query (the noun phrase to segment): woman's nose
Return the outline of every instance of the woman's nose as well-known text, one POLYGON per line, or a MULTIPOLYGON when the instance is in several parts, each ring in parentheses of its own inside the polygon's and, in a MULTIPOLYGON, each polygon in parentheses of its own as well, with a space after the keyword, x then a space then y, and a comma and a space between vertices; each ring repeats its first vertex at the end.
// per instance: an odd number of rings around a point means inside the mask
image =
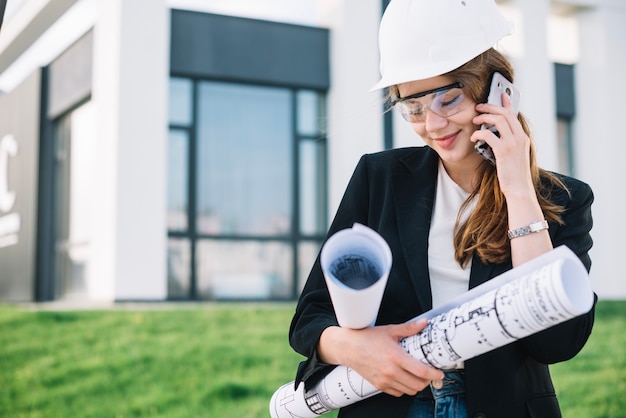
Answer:
POLYGON ((425 129, 429 132, 433 132, 438 130, 446 126, 448 122, 447 118, 440 116, 434 112, 432 110, 428 109, 425 116, 425 129))

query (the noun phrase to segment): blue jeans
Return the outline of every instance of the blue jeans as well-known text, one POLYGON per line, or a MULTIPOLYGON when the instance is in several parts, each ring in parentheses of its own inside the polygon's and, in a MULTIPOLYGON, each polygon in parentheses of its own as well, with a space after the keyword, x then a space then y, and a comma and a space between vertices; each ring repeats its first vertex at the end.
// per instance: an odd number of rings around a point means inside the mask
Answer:
POLYGON ((467 409, 465 395, 464 372, 460 370, 445 371, 445 376, 443 382, 434 382, 428 387, 417 394, 409 412, 406 418, 467 418, 467 409))

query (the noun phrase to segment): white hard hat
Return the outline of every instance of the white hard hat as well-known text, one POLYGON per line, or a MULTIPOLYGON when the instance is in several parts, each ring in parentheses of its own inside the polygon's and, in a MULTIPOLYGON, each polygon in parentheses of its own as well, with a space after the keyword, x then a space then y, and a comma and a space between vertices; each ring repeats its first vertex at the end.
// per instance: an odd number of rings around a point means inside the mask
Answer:
POLYGON ((379 36, 381 80, 370 90, 374 90, 406 82, 424 79, 444 74, 458 67, 492 47, 503 37, 512 33, 513 25, 505 19, 493 0, 391 0, 381 20, 379 36))

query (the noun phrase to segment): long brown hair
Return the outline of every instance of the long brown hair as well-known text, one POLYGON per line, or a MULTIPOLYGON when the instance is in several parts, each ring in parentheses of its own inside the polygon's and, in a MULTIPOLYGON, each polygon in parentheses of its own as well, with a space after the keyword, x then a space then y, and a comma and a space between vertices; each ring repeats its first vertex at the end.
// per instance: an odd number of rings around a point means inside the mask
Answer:
MULTIPOLYGON (((476 187, 462 206, 459 214, 463 212, 467 205, 478 195, 478 201, 476 207, 467 220, 461 224, 458 217, 455 226, 454 244, 456 262, 465 267, 476 253, 483 263, 500 263, 510 260, 510 243, 507 235, 508 225, 507 203, 498 181, 495 166, 485 160, 478 168, 477 176, 480 180, 476 187)), ((444 74, 456 81, 463 83, 465 93, 476 103, 486 103, 492 74, 497 71, 514 83, 514 70, 508 59, 495 49, 491 48, 456 69, 444 74)), ((531 138, 529 158, 532 181, 542 210, 546 220, 562 224, 561 215, 564 209, 550 200, 550 191, 555 187, 568 191, 562 181, 552 173, 537 166, 535 150, 529 126, 521 111, 518 118, 526 134, 531 138)), ((387 102, 399 96, 397 86, 390 86, 387 102)))
MULTIPOLYGON (((507 205, 505 197, 500 188, 495 166, 486 161, 479 166, 477 175, 480 180, 474 190, 464 204, 460 214, 465 207, 477 195, 478 201, 475 209, 465 223, 460 223, 457 217, 454 240, 455 258, 461 266, 466 266, 474 254, 478 255, 483 262, 500 263, 510 260, 510 244, 507 236, 508 224, 507 205)), ((497 70, 513 83, 514 72, 511 64, 505 56, 492 48, 445 75, 464 84, 465 93, 476 103, 484 103, 487 99, 490 80, 493 73, 497 70)), ((550 199, 550 190, 555 186, 567 190, 565 185, 552 173, 538 167, 531 133, 526 119, 520 111, 518 118, 525 132, 531 138, 530 147, 530 164, 531 176, 540 206, 547 220, 562 223, 560 215, 563 211, 562 207, 553 203, 550 199)))

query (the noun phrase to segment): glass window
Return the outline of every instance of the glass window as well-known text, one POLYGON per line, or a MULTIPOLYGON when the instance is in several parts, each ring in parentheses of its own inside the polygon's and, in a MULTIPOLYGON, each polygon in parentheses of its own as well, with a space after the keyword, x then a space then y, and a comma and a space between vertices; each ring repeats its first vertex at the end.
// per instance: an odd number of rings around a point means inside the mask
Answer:
POLYGON ((271 87, 173 78, 170 84, 170 130, 168 150, 168 296, 172 299, 198 298, 215 300, 234 299, 296 299, 315 260, 327 228, 326 167, 326 141, 322 124, 325 115, 323 95, 314 91, 302 91, 285 87, 271 87))
POLYGON ((95 109, 90 101, 55 122, 55 197, 56 203, 55 238, 55 277, 56 297, 60 299, 73 299, 84 298, 87 294, 89 276, 93 218, 93 206, 96 200, 93 185, 94 173, 94 163, 96 159, 96 137, 94 131, 95 109))
POLYGON ((169 89, 169 124, 189 126, 192 120, 192 81, 188 79, 176 78, 170 78, 169 89))
POLYGON ((208 82, 202 82, 199 86, 197 133, 198 148, 197 159, 197 227, 200 234, 245 235, 262 235, 266 236, 286 234, 291 230, 292 208, 292 126, 290 90, 282 89, 208 82))
POLYGON ((557 118, 557 138, 558 152, 559 172, 564 174, 573 175, 573 148, 571 138, 571 123, 569 119, 561 118, 557 118))
POLYGON ((189 169, 188 164, 188 153, 189 139, 186 131, 171 129, 169 135, 168 152, 167 156, 168 160, 167 191, 168 204, 167 217, 167 227, 171 230, 186 230, 188 227, 188 173, 189 169))
POLYGON ((298 100, 297 104, 298 108, 298 131, 299 135, 317 136, 324 130, 322 115, 325 113, 321 107, 322 100, 318 92, 307 90, 303 90, 298 92, 297 96, 298 100))
POLYGON ((168 278, 168 297, 172 299, 185 299, 189 297, 191 293, 191 276, 190 269, 191 257, 190 242, 186 239, 175 239, 169 238, 168 243, 167 270, 168 278))
POLYGON ((299 189, 300 209, 300 232, 305 235, 320 234, 325 232, 326 226, 325 171, 326 173, 325 160, 325 142, 313 140, 301 140, 299 146, 300 153, 299 170, 299 175, 300 185, 299 189))
POLYGON ((314 263, 321 248, 321 242, 317 241, 311 241, 309 242, 303 242, 299 244, 298 253, 298 272, 299 272, 296 285, 297 286, 296 293, 300 294, 304 286, 314 263))
POLYGON ((283 298, 290 296, 293 273, 292 262, 292 247, 288 243, 268 241, 247 241, 203 240, 198 243, 197 249, 198 271, 198 292, 201 298, 216 299, 260 299, 283 298))

